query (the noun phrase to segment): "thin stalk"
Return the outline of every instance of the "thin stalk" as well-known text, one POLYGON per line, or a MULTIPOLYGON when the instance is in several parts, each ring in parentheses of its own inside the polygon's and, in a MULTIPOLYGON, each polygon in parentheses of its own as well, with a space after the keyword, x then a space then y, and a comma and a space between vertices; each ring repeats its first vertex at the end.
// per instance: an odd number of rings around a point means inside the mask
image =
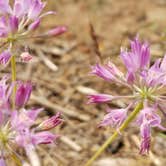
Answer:
POLYGON ((41 166, 40 158, 39 157, 37 153, 33 148, 32 150, 28 151, 26 151, 26 153, 29 159, 31 166, 41 166))
POLYGON ((123 123, 120 127, 119 130, 120 131, 115 131, 114 134, 110 136, 98 150, 88 161, 84 166, 91 166, 92 163, 96 160, 99 155, 101 155, 104 150, 116 139, 119 134, 119 132, 122 132, 128 125, 134 118, 135 120, 135 118, 142 108, 143 107, 143 103, 141 101, 135 108, 134 110, 123 123))
POLYGON ((11 66, 12 78, 12 82, 14 85, 12 95, 12 108, 14 111, 15 107, 15 102, 16 88, 16 62, 14 54, 11 59, 11 66))

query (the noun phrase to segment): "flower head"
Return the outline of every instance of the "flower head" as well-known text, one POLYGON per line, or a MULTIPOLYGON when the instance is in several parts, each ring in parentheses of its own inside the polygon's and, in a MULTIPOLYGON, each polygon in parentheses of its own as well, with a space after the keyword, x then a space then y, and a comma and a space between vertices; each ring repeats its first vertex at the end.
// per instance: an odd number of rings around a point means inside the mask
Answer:
POLYGON ((16 110, 11 110, 11 106, 10 101, 12 94, 13 85, 8 83, 7 82, 9 78, 9 77, 5 76, 0 82, 0 98, 1 102, 0 109, 0 142, 1 148, 0 153, 2 154, 1 156, 0 163, 1 165, 5 165, 5 160, 8 158, 6 157, 16 153, 16 149, 15 148, 17 147, 25 149, 26 153, 28 153, 39 144, 50 144, 54 142, 60 136, 49 131, 51 129, 57 126, 62 123, 63 120, 60 117, 61 113, 58 113, 54 116, 51 117, 44 121, 40 124, 37 124, 36 120, 38 116, 43 110, 44 109, 27 109, 23 108, 28 101, 29 99, 32 88, 32 86, 30 82, 25 83, 19 82, 17 87, 18 87, 17 91, 16 92, 16 110))
MULTIPOLYGON (((14 43, 18 40, 27 39, 29 38, 48 37, 60 35, 66 31, 66 27, 64 26, 59 26, 48 31, 48 32, 38 35, 30 35, 33 31, 39 27, 42 18, 47 15, 50 14, 55 14, 55 12, 51 11, 42 14, 42 12, 45 6, 46 6, 46 2, 42 2, 42 0, 14 0, 14 1, 13 5, 10 5, 9 0, 0 0, 0 35, 1 41, 0 45, 2 46, 4 45, 8 45, 8 50, 10 50, 14 43)), ((2 58, 5 60, 1 60, 1 58, 0 57, 0 62, 4 62, 1 64, 6 64, 10 58, 8 55, 8 58, 2 58)))
POLYGON ((100 125, 101 126, 105 126, 110 125, 113 127, 119 127, 127 117, 128 109, 131 109, 131 107, 141 101, 144 105, 142 110, 140 112, 137 119, 137 123, 140 127, 141 138, 141 142, 140 153, 142 154, 148 152, 150 145, 150 138, 151 136, 150 131, 152 127, 157 127, 162 130, 166 130, 161 124, 161 119, 159 115, 158 116, 158 111, 162 108, 161 105, 165 105, 166 99, 164 95, 165 92, 164 89, 166 85, 166 54, 163 59, 157 59, 151 67, 150 64, 150 49, 149 45, 145 42, 146 43, 141 43, 137 36, 130 44, 131 48, 129 51, 122 49, 120 55, 123 62, 128 72, 122 73, 111 61, 103 65, 99 64, 95 65, 92 69, 92 73, 102 78, 107 81, 124 86, 130 89, 131 94, 124 96, 114 96, 107 94, 102 94, 88 95, 89 103, 103 103, 110 102, 114 99, 127 99, 131 102, 127 108, 109 110, 107 114, 104 118, 100 125))
MULTIPOLYGON (((11 125, 13 130, 14 128, 16 136, 15 142, 16 141, 18 145, 26 149, 26 150, 34 147, 39 144, 46 144, 53 143, 58 136, 59 135, 52 134, 52 133, 48 131, 43 131, 46 129, 40 127, 40 131, 38 131, 38 125, 36 129, 34 127, 31 131, 31 127, 35 124, 36 119, 38 115, 42 110, 43 109, 38 109, 26 110, 24 109, 19 113, 16 111, 13 112, 11 116, 11 125), (37 132, 34 131, 36 130, 37 132)), ((48 130, 60 124, 61 123, 59 123, 49 128, 47 128, 48 130)), ((57 116, 56 120, 59 121, 61 121, 59 116, 57 116)))

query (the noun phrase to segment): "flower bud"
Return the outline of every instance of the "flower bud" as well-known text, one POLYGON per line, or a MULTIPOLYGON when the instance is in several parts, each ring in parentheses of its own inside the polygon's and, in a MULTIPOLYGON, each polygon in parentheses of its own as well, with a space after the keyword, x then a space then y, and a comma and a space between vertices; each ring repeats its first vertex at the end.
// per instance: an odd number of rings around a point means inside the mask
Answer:
POLYGON ((29 52, 23 52, 20 56, 22 61, 24 62, 28 62, 32 59, 32 55, 29 54, 29 52))
POLYGON ((64 26, 61 26, 57 27, 48 31, 46 34, 48 36, 52 37, 60 35, 67 31, 67 28, 64 26))
POLYGON ((32 24, 29 25, 28 30, 33 30, 37 29, 40 24, 40 19, 35 20, 32 24))
POLYGON ((55 127, 63 122, 63 121, 60 117, 61 113, 57 113, 57 114, 50 118, 42 122, 38 127, 39 129, 44 130, 49 130, 55 127))
POLYGON ((90 94, 92 95, 88 95, 88 100, 89 98, 88 103, 88 104, 93 103, 104 103, 112 101, 114 98, 115 100, 115 97, 111 95, 103 94, 90 94))

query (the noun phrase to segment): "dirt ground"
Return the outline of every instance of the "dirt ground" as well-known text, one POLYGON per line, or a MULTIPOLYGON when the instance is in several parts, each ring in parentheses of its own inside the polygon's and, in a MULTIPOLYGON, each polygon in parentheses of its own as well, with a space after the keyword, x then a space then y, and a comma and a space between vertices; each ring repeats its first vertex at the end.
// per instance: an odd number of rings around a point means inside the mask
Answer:
MULTIPOLYGON (((166 51, 166 0, 73 0, 48 0, 48 9, 58 11, 56 16, 50 16, 43 20, 42 26, 39 31, 43 31, 55 25, 66 25, 68 28, 68 32, 60 37, 50 39, 33 41, 28 43, 32 53, 35 55, 34 60, 29 64, 19 64, 17 68, 18 72, 18 78, 25 80, 29 79, 34 83, 35 87, 29 106, 37 106, 46 108, 39 121, 43 120, 45 116, 49 116, 58 111, 62 112, 65 122, 58 128, 54 129, 55 133, 62 135, 56 146, 41 146, 38 150, 43 166, 82 166, 112 133, 113 129, 110 128, 100 129, 97 126, 104 116, 107 105, 86 105, 87 100, 86 95, 90 92, 96 91, 114 94, 128 92, 122 87, 117 87, 89 74, 91 65, 95 64, 98 60, 94 50, 94 45, 89 32, 89 21, 92 24, 98 37, 99 45, 103 60, 111 59, 116 64, 123 69, 122 64, 119 58, 120 47, 128 47, 130 39, 139 34, 140 38, 148 41, 151 45, 151 53, 154 59, 158 57, 162 57, 166 51)), ((166 144, 165 139, 158 130, 153 130, 153 134, 151 150, 148 156, 139 156, 139 145, 140 141, 139 132, 139 128, 132 124, 113 144, 109 146, 106 150, 94 164, 94 166, 166 166, 166 144)), ((125 105, 120 101, 109 105, 120 107, 125 105)))

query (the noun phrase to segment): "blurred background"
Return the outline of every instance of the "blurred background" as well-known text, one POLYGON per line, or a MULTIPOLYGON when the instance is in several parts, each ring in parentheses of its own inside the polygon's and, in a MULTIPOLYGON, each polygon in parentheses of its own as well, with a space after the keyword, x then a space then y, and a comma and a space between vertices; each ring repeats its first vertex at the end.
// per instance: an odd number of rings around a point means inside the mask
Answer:
MULTIPOLYGON (((107 105, 87 105, 87 94, 97 91, 103 93, 105 92, 113 94, 123 94, 129 92, 124 87, 116 86, 90 75, 90 66, 95 64, 99 60, 95 53, 95 47, 90 32, 89 23, 93 25, 98 41, 101 54, 104 61, 110 59, 124 71, 123 67, 119 57, 120 47, 128 47, 130 39, 133 39, 138 33, 142 40, 148 41, 151 46, 151 53, 154 59, 161 57, 166 53, 166 0, 78 0, 48 0, 48 5, 46 10, 53 10, 57 11, 57 15, 44 18, 41 27, 38 31, 42 32, 56 25, 66 25, 69 31, 60 37, 43 40, 35 40, 27 44, 34 57, 33 61, 28 64, 19 64, 17 68, 18 72, 18 78, 25 80, 30 79, 35 86, 29 105, 32 106, 44 107, 45 111, 41 115, 39 122, 48 117, 54 114, 58 111, 62 112, 65 122, 58 128, 54 129, 56 133, 62 135, 56 145, 42 146, 37 149, 42 162, 43 166, 76 166, 83 165, 111 134, 114 130, 111 128, 98 129, 98 125, 104 116, 107 105)), ((166 144, 164 136, 157 130, 153 130, 152 146, 148 156, 139 156, 139 145, 140 143, 139 130, 135 125, 130 125, 126 131, 112 144, 106 150, 94 164, 94 166, 166 166, 166 144)), ((122 107, 126 104, 120 101, 109 104, 112 107, 122 107)))

